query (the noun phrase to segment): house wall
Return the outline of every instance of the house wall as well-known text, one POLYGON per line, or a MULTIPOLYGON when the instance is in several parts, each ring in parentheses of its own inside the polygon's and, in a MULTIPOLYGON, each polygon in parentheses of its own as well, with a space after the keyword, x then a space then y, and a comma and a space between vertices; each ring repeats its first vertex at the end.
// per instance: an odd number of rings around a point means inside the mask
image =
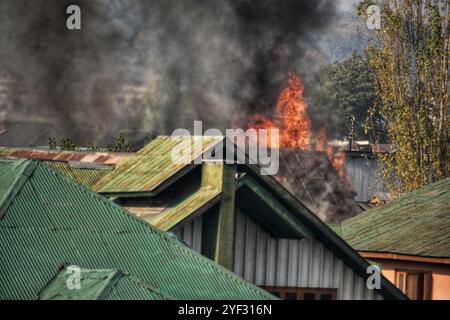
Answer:
POLYGON ((374 294, 374 291, 367 288, 363 279, 347 266, 320 242, 315 239, 308 240, 274 239, 250 218, 238 210, 236 220, 236 231, 234 265, 234 272, 248 281, 260 286, 299 287, 304 288, 338 288, 338 299, 361 299, 370 300, 383 298, 378 294, 374 294))
POLYGON ((202 243, 202 233, 203 217, 200 216, 194 220, 187 223, 181 228, 174 232, 177 236, 181 239, 191 248, 196 252, 201 253, 202 243))
POLYGON ((385 182, 381 175, 381 172, 378 166, 377 159, 368 159, 360 157, 347 157, 345 164, 345 171, 350 179, 355 192, 358 193, 354 200, 361 202, 368 202, 372 197, 376 196, 387 201, 389 198, 389 192, 385 182))
POLYGON ((432 273, 432 300, 450 300, 450 265, 408 261, 395 260, 373 259, 370 260, 380 264, 383 275, 390 281, 395 284, 396 270, 403 271, 411 270, 416 271, 427 271, 432 273))
MULTIPOLYGON (((233 272, 250 282, 260 286, 296 287, 301 288, 337 288, 337 299, 344 300, 365 300, 382 299, 382 296, 367 288, 363 279, 348 267, 319 241, 315 239, 307 240, 277 239, 272 237, 250 218, 237 209, 233 272)), ((202 244, 202 217, 198 217, 174 232, 183 241, 197 252, 201 252, 202 244)))

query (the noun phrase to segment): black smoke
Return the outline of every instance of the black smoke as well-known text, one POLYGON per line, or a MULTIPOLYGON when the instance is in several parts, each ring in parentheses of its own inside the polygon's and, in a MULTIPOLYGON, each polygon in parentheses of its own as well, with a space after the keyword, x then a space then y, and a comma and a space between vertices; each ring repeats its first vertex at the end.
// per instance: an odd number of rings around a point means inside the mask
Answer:
POLYGON ((11 114, 32 118, 47 119, 73 139, 81 141, 98 141, 122 131, 135 135, 139 132, 168 133, 179 126, 191 128, 193 120, 203 120, 206 126, 223 128, 245 124, 250 114, 269 112, 276 100, 278 92, 285 82, 288 71, 305 71, 313 61, 305 61, 306 54, 315 50, 315 37, 326 30, 335 13, 335 1, 331 0, 133 0, 32 0, 3 0, 0 4, 0 71, 22 84, 10 89, 10 104, 6 109, 5 120, 11 114), (122 105, 115 100, 125 85, 142 85, 147 89, 142 98, 122 105), (82 14, 82 30, 71 31, 66 28, 66 7, 72 4, 80 6, 82 14), (32 92, 20 99, 18 91, 32 92))

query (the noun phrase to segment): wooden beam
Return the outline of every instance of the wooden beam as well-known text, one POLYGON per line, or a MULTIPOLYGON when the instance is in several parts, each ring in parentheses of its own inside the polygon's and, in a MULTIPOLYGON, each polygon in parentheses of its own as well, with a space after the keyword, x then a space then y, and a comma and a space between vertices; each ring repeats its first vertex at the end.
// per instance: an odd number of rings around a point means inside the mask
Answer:
POLYGON ((236 182, 235 177, 236 169, 234 165, 226 165, 221 163, 216 165, 222 167, 222 195, 219 212, 218 230, 217 231, 216 241, 215 262, 230 270, 233 269, 234 245, 235 223, 235 200, 236 182))
POLYGON ((430 257, 426 257, 410 255, 391 253, 385 252, 374 252, 362 251, 358 251, 361 256, 368 259, 377 259, 398 260, 407 261, 422 262, 429 263, 446 264, 450 264, 450 258, 430 257))

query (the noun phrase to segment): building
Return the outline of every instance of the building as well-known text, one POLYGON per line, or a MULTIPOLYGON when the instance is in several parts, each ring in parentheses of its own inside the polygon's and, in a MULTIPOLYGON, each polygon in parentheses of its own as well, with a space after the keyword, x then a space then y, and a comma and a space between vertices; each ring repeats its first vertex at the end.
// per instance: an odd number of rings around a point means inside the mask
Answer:
POLYGON ((386 201, 390 200, 390 194, 386 182, 382 176, 377 157, 377 154, 371 151, 345 151, 346 158, 345 165, 345 170, 348 178, 355 193, 354 200, 363 205, 368 204, 371 199, 376 198, 382 201, 386 201))
POLYGON ((381 290, 370 290, 366 285, 368 263, 326 225, 304 204, 272 177, 260 175, 260 166, 249 164, 226 164, 218 154, 223 137, 205 137, 201 139, 199 149, 192 148, 200 139, 158 137, 134 155, 121 161, 113 170, 93 186, 94 190, 113 200, 142 219, 152 224, 162 231, 169 231, 175 234, 194 250, 215 261, 236 274, 284 299, 404 299, 404 295, 383 277, 381 290), (175 163, 170 156, 175 149, 190 156, 188 163, 175 163))
POLYGON ((395 199, 385 205, 371 210, 345 221, 342 225, 342 233, 345 240, 364 257, 380 265, 382 272, 391 282, 396 284, 406 295, 412 299, 426 300, 431 299, 450 299, 450 177, 395 199))
POLYGON ((0 160, 0 300, 23 299, 232 299, 240 300, 276 298, 265 291, 243 280, 236 275, 190 249, 171 234, 160 231, 107 199, 68 178, 39 161, 27 160, 0 160))
POLYGON ((92 151, 62 151, 39 149, 15 148, 0 148, 0 158, 5 159, 28 159, 41 160, 47 165, 69 177, 79 183, 88 187, 95 185, 100 179, 111 171, 121 161, 132 154, 128 153, 92 151))
POLYGON ((363 209, 357 201, 357 195, 347 177, 341 177, 336 171, 325 152, 299 149, 289 149, 285 148, 279 150, 280 156, 280 171, 274 178, 279 182, 304 204, 322 220, 328 223, 339 223, 344 220, 361 213, 363 209))

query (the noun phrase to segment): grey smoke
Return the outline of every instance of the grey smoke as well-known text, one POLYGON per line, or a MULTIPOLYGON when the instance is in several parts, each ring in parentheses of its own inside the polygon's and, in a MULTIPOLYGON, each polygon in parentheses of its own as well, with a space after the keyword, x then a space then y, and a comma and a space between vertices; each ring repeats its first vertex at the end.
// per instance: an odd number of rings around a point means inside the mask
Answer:
POLYGON ((126 129, 132 136, 143 130, 166 134, 178 127, 191 127, 194 120, 203 120, 206 126, 221 128, 245 125, 252 113, 270 113, 289 70, 298 71, 307 70, 312 61, 305 59, 307 53, 316 50, 317 33, 324 32, 332 19, 336 8, 334 0, 148 0, 99 0, 95 1, 51 0, 3 0, 0 4, 0 71, 18 80, 31 95, 17 102, 18 93, 11 89, 11 103, 6 109, 5 119, 10 114, 49 119, 70 136, 81 141, 100 140, 126 129), (147 92, 140 100, 128 102, 127 106, 118 107, 116 99, 125 84, 136 84, 145 86, 147 92), (80 5, 82 13, 82 31, 70 31, 65 28, 66 8, 71 4, 80 5))

